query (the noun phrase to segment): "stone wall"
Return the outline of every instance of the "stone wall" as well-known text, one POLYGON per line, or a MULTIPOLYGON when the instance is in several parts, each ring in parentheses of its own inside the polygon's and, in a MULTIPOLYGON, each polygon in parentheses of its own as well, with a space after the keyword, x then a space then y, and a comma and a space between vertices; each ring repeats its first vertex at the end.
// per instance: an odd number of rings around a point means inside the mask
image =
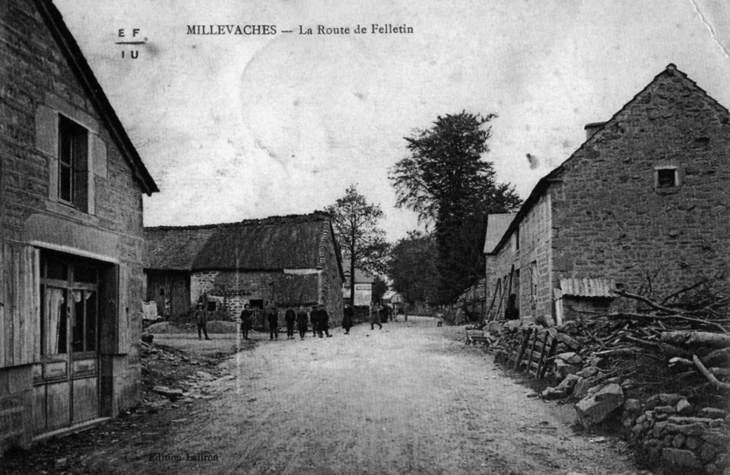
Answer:
POLYGON ((562 182, 551 185, 553 204, 554 260, 553 281, 558 282, 560 278, 609 278, 634 290, 651 279, 651 289, 661 296, 684 287, 703 277, 730 270, 730 258, 727 253, 730 243, 730 195, 726 191, 730 173, 730 126, 727 112, 723 111, 679 73, 670 67, 644 90, 576 152, 563 166, 565 170, 558 177, 562 182), (665 167, 676 168, 679 187, 657 188, 657 171, 665 167))
POLYGON ((319 262, 318 268, 321 270, 319 283, 320 299, 320 303, 324 305, 329 315, 330 321, 330 326, 339 325, 343 317, 342 278, 338 261, 337 250, 329 224, 323 227, 323 237, 320 245, 319 262))
MULTIPOLYGON (((69 254, 79 254, 120 263, 126 290, 120 306, 123 322, 118 323, 125 336, 124 348, 114 357, 113 374, 106 375, 113 380, 113 416, 120 409, 135 404, 139 396, 137 383, 140 378, 139 339, 141 331, 141 312, 143 277, 142 189, 99 114, 92 104, 32 2, 9 0, 0 7, 0 26, 6 34, 0 45, 0 59, 4 72, 0 88, 0 236, 4 242, 17 246, 48 246, 69 254), (79 124, 88 132, 88 209, 82 210, 58 202, 57 142, 58 122, 60 114, 79 124)), ((0 381, 9 378, 16 382, 30 379, 17 377, 18 369, 0 369, 0 381)), ((5 407, 8 400, 7 385, 0 384, 0 409, 5 407)), ((27 426, 15 441, 28 444, 31 435, 27 426)), ((0 450, 13 441, 0 440, 0 450)))
POLYGON ((197 301, 204 293, 221 299, 225 298, 225 316, 231 320, 237 320, 245 304, 252 300, 263 300, 265 305, 269 305, 272 298, 272 287, 269 282, 275 282, 283 277, 283 272, 246 272, 224 271, 194 272, 191 277, 192 300, 197 301))
MULTIPOLYGON (((517 294, 521 317, 533 317, 552 314, 551 249, 552 217, 550 195, 543 195, 527 213, 520 224, 518 232, 513 232, 507 242, 497 255, 488 255, 486 260, 487 274, 487 305, 490 305, 495 292, 497 279, 502 279, 502 291, 506 292, 509 286, 509 275, 513 264, 515 269, 511 292, 517 294)), ((499 305, 500 294, 496 294, 494 309, 499 305)), ((502 317, 507 297, 506 295, 501 309, 502 317)))
POLYGON ((721 474, 730 468, 730 433, 727 428, 730 420, 726 411, 712 407, 696 408, 685 398, 678 394, 658 394, 643 402, 638 400, 627 400, 624 407, 623 422, 627 430, 628 439, 640 452, 649 463, 660 464, 670 467, 678 473, 689 473, 693 470, 710 474, 721 474))

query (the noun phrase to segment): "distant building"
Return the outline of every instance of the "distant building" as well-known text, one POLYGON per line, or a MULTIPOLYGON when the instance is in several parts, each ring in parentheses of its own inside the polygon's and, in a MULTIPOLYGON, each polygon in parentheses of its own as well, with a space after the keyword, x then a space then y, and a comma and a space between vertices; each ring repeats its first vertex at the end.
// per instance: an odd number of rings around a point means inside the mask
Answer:
POLYGON ((196 303, 205 301, 210 311, 216 311, 230 319, 237 319, 246 302, 253 308, 261 309, 275 302, 278 307, 324 304, 333 323, 341 321, 342 313, 341 287, 343 279, 342 267, 329 216, 323 213, 307 214, 251 220, 228 224, 176 227, 145 227, 147 245, 145 255, 145 273, 147 277, 147 299, 156 301, 158 309, 168 308, 172 316, 188 313, 196 303))
MULTIPOLYGON (((355 301, 354 306, 369 306, 372 300, 374 276, 355 267, 355 277, 354 281, 355 289, 355 301)), ((352 279, 350 273, 350 261, 347 259, 343 259, 344 280, 342 287, 342 296, 344 303, 350 303, 352 279)))
POLYGON ((51 1, 3 1, 0 16, 2 32, 0 144, 0 454, 11 445, 21 445, 99 422, 139 402, 143 234, 142 195, 159 191, 63 20, 51 1))
POLYGON ((655 294, 665 296, 704 278, 719 277, 726 280, 730 271, 730 193, 730 112, 671 64, 608 121, 586 125, 587 139, 565 162, 539 181, 517 215, 490 215, 485 243, 487 303, 492 312, 503 313, 509 293, 516 294, 521 316, 551 315, 558 319, 571 318, 583 311, 605 311, 613 296, 609 290, 617 286, 635 290, 651 281, 651 289, 655 294))

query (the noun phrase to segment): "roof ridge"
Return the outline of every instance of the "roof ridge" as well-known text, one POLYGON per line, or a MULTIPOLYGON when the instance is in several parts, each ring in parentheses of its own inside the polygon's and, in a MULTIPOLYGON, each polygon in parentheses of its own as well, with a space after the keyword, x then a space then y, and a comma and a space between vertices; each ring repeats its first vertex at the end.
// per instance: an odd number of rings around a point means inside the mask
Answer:
POLYGON ((621 107, 607 120, 603 122, 603 126, 599 128, 563 161, 557 167, 541 178, 533 188, 528 197, 518 211, 514 219, 496 246, 491 254, 498 252, 504 245, 516 226, 521 222, 524 216, 529 210, 547 186, 548 182, 556 178, 557 175, 565 169, 565 165, 581 152, 587 144, 592 143, 595 139, 606 126, 614 121, 618 115, 622 113, 632 104, 662 76, 667 74, 672 75, 677 74, 686 82, 685 87, 691 87, 700 93, 708 102, 722 113, 730 115, 730 111, 726 108, 710 95, 685 73, 678 68, 674 63, 669 63, 661 72, 657 74, 638 92, 621 107))
POLYGON ((331 219, 330 214, 320 211, 316 211, 308 214, 297 214, 246 219, 234 222, 216 223, 197 225, 171 226, 167 225, 157 226, 145 226, 144 231, 173 230, 178 230, 213 229, 231 227, 243 225, 245 226, 252 225, 265 225, 288 224, 323 221, 327 221, 331 219))

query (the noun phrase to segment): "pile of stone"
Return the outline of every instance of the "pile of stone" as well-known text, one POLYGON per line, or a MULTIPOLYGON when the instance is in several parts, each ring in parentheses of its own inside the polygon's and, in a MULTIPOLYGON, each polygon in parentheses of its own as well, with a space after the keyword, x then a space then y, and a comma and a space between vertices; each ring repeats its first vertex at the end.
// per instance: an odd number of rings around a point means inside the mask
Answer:
POLYGON ((142 398, 142 406, 150 413, 156 413, 163 407, 173 403, 180 404, 191 403, 199 399, 211 399, 222 393, 233 389, 235 376, 222 369, 215 361, 171 347, 144 341, 141 344, 141 360, 144 391, 142 398), (202 368, 195 371, 196 366, 202 368), (161 362, 165 366, 158 366, 161 362))
POLYGON ((680 468, 683 473, 689 473, 693 470, 699 473, 719 474, 730 473, 730 433, 728 429, 730 418, 726 410, 710 407, 695 407, 681 394, 662 394, 652 396, 643 402, 636 399, 630 399, 625 402, 622 419, 629 440, 644 456, 647 462, 664 465, 675 469, 680 468))
POLYGON ((706 304, 700 309, 680 310, 661 306, 641 297, 621 293, 624 297, 637 298, 649 308, 644 312, 616 312, 602 315, 594 314, 551 328, 548 323, 508 322, 491 332, 496 359, 510 369, 526 368, 523 357, 529 334, 549 334, 556 343, 551 354, 542 354, 548 369, 544 374, 555 383, 540 393, 543 399, 573 400, 578 421, 587 429, 606 422, 623 422, 628 440, 653 464, 661 463, 678 469, 678 473, 729 473, 730 422, 727 413, 730 391, 730 333, 727 328, 726 311, 720 311, 729 299, 706 304))

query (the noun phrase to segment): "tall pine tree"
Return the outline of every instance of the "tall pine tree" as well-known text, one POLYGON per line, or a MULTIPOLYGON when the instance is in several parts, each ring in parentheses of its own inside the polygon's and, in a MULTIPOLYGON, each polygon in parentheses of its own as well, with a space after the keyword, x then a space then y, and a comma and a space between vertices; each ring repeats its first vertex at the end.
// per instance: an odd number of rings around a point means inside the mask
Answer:
POLYGON ((407 207, 417 212, 420 220, 432 223, 438 251, 437 261, 440 280, 440 302, 451 301, 483 275, 484 257, 482 253, 487 214, 511 212, 520 206, 521 202, 512 185, 497 183, 493 163, 482 158, 489 151, 488 142, 492 132, 489 122, 496 118, 495 114, 482 115, 463 112, 458 114, 439 116, 430 129, 416 131, 412 137, 406 137, 409 156, 399 161, 390 171, 389 178, 397 192, 397 207, 407 207))

